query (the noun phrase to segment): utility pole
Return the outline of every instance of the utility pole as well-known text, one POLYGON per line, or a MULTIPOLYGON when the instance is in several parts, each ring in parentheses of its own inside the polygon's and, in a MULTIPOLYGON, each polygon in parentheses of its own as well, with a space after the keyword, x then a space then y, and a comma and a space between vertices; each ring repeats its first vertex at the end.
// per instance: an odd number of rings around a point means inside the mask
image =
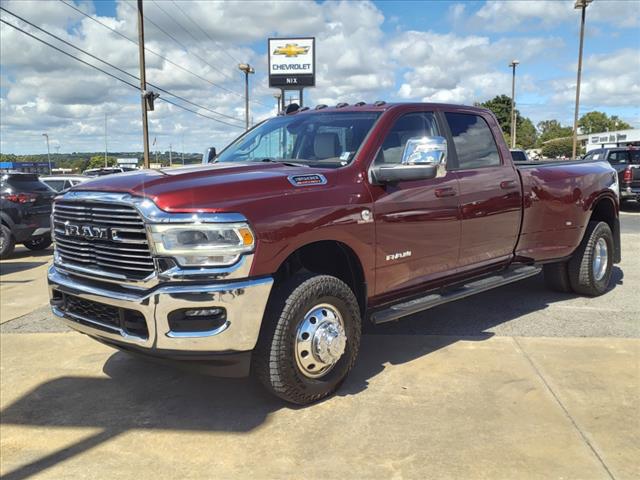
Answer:
POLYGON ((107 153, 108 149, 107 142, 107 114, 105 111, 105 122, 104 127, 105 135, 105 165, 104 165, 106 169, 108 166, 108 158, 107 153))
POLYGON ((147 112, 146 87, 145 47, 144 46, 144 29, 143 6, 142 0, 137 0, 138 12, 138 36, 139 52, 140 74, 140 86, 142 113, 143 133, 144 158, 143 161, 144 168, 150 168, 149 153, 148 124, 147 112))
POLYGON ((515 150, 516 144, 516 133, 517 127, 516 123, 515 96, 515 85, 516 67, 520 62, 517 60, 513 60, 509 65, 512 69, 513 73, 512 78, 512 84, 511 107, 511 148, 515 150))
POLYGON ((249 65, 250 64, 242 63, 237 66, 241 71, 245 73, 245 126, 247 131, 250 125, 249 120, 249 92, 248 83, 249 74, 254 74, 255 72, 254 68, 249 65))
POLYGON ((47 152, 48 161, 49 175, 53 174, 52 173, 52 168, 50 154, 50 150, 49 137, 47 133, 43 133, 42 136, 43 136, 46 138, 47 152))
POLYGON ((169 147, 169 165, 171 168, 172 164, 172 145, 170 142, 169 147))
POLYGON ((582 61, 583 52, 584 32, 586 12, 586 8, 592 0, 576 0, 574 7, 576 9, 581 9, 581 22, 579 46, 579 52, 577 76, 576 93, 574 116, 573 135, 572 158, 575 159, 577 152, 577 136, 579 108, 580 88, 581 81, 582 61))

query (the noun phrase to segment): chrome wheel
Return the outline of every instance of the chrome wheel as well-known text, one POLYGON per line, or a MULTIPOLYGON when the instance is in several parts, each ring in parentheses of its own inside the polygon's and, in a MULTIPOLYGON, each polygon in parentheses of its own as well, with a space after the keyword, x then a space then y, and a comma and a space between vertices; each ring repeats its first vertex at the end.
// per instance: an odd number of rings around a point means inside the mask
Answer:
POLYGON ((594 249, 592 265, 592 269, 595 280, 598 281, 604 277, 608 267, 608 248, 606 240, 603 238, 599 238, 595 245, 594 249))
POLYGON ((307 312, 297 328, 295 340, 295 356, 297 365, 302 374, 310 378, 317 378, 326 374, 334 367, 345 351, 347 338, 342 317, 339 312, 334 306, 327 304, 320 304, 315 306, 307 312))

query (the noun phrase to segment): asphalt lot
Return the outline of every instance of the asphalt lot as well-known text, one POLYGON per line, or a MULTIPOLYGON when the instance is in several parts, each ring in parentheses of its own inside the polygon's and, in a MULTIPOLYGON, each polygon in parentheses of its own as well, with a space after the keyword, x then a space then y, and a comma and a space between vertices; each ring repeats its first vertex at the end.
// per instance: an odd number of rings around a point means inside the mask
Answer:
POLYGON ((6 479, 39 478, 246 478, 577 478, 640 478, 640 304, 637 292, 640 282, 640 206, 632 204, 622 214, 623 261, 614 272, 615 284, 609 293, 594 299, 548 292, 539 276, 435 309, 400 322, 367 329, 358 365, 336 397, 308 408, 293 408, 269 396, 252 379, 216 379, 130 357, 64 328, 49 313, 43 279, 50 256, 20 252, 15 259, 0 262, 1 329, 0 342, 0 473, 6 479))

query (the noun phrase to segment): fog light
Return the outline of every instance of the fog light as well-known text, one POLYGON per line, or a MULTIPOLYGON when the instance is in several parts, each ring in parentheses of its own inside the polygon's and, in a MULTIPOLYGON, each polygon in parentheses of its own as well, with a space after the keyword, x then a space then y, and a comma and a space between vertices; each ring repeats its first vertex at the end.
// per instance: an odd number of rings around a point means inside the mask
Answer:
POLYGON ((213 308, 209 309, 194 309, 186 310, 183 314, 187 317, 199 317, 218 316, 223 313, 224 309, 220 308, 213 308))
POLYGON ((208 332, 224 326, 227 321, 227 312, 225 308, 221 307, 211 307, 213 308, 182 309, 171 312, 168 316, 169 329, 173 332, 208 332))

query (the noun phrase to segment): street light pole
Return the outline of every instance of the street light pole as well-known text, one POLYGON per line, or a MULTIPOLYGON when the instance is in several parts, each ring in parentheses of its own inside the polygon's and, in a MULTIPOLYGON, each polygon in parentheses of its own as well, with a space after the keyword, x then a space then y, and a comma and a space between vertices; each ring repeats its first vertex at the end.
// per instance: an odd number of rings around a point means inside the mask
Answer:
POLYGON ((49 175, 53 174, 52 173, 52 168, 50 154, 50 150, 49 137, 47 133, 43 133, 42 136, 43 136, 46 138, 47 152, 48 161, 49 175))
POLYGON ((249 74, 255 73, 254 68, 249 65, 250 64, 242 63, 237 66, 245 75, 245 126, 247 131, 249 128, 249 95, 248 80, 249 74))
POLYGON ((108 166, 108 157, 107 153, 108 149, 107 138, 107 114, 105 111, 105 158, 105 168, 109 167, 108 166))
POLYGON ((511 140, 511 148, 515 150, 516 144, 516 121, 515 114, 516 116, 515 107, 515 87, 516 67, 520 62, 517 60, 513 60, 509 65, 512 69, 512 84, 511 107, 511 128, 510 132, 511 140))
POLYGON ((581 9, 581 26, 580 31, 579 52, 577 76, 576 93, 574 116, 573 135, 572 158, 576 159, 577 149, 577 128, 579 109, 580 87, 581 83, 582 61, 583 52, 584 32, 586 12, 586 8, 592 0, 576 0, 574 7, 576 9, 581 9))

